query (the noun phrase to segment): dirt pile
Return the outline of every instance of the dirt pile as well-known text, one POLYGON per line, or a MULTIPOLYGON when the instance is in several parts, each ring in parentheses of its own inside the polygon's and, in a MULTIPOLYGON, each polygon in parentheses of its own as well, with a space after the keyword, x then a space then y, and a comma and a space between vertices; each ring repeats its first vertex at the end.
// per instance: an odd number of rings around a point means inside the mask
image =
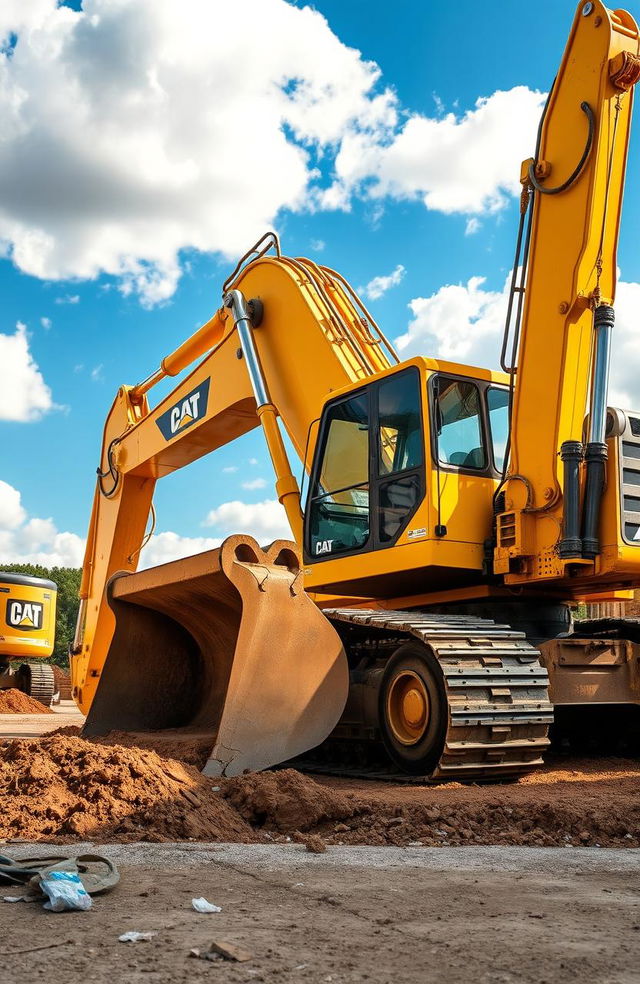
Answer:
POLYGON ((201 840, 252 841, 256 839, 250 827, 208 780, 192 767, 145 750, 95 744, 81 738, 59 735, 38 740, 18 739, 0 744, 0 837, 40 839, 159 840, 192 838, 201 840))
POLYGON ((0 744, 0 837, 37 839, 161 840, 253 841, 260 839, 254 828, 294 834, 340 819, 351 819, 359 808, 354 799, 327 788, 294 771, 255 774, 227 780, 210 780, 192 766, 145 749, 89 741, 72 734, 57 733, 37 740, 17 739, 0 744))
POLYGON ((460 804, 456 806, 396 807, 390 811, 363 804, 355 821, 351 820, 319 829, 326 843, 383 845, 446 846, 504 844, 538 846, 640 846, 640 816, 637 808, 632 815, 603 806, 586 812, 556 805, 533 803, 525 800, 516 807, 506 805, 498 800, 484 805, 460 804))
POLYGON ((245 820, 253 826, 264 827, 286 833, 307 831, 332 821, 351 819, 358 811, 358 805, 353 795, 346 795, 317 783, 310 778, 292 769, 273 772, 254 773, 226 780, 223 787, 223 794, 245 820))
POLYGON ((9 689, 5 690, 0 690, 0 714, 53 714, 52 710, 44 705, 34 698, 16 689, 9 689))
POLYGON ((568 759, 558 756, 541 769, 515 783, 486 785, 453 783, 438 785, 407 785, 342 779, 327 779, 322 782, 336 792, 350 791, 359 807, 354 819, 320 829, 327 843, 368 844, 405 846, 413 843, 426 845, 505 844, 539 846, 601 846, 640 847, 640 799, 638 795, 640 764, 637 760, 618 758, 568 759))
POLYGON ((218 780, 207 778, 191 765, 147 749, 79 737, 72 728, 38 739, 18 739, 0 743, 0 838, 27 838, 37 840, 107 840, 294 841, 320 851, 324 844, 422 845, 427 846, 483 844, 640 846, 640 800, 637 795, 640 767, 636 761, 609 759, 604 766, 588 761, 574 762, 579 768, 551 764, 538 774, 507 786, 403 785, 340 779, 317 780, 289 769, 218 780))
MULTIPOLYGON (((162 733, 130 733, 118 731, 112 731, 103 736, 89 737, 85 739, 96 744, 148 750, 156 752, 161 758, 170 758, 195 767, 199 771, 203 769, 212 747, 212 740, 210 734, 206 737, 186 737, 182 734, 168 730, 162 733)), ((50 736, 62 735, 70 737, 82 735, 82 726, 67 725, 50 732, 50 736)))

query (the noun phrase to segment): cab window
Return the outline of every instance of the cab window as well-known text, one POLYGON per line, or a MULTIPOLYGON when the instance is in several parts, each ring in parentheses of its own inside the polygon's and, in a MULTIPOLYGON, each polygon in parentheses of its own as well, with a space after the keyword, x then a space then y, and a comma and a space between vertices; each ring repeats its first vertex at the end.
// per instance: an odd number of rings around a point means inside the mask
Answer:
POLYGON ((392 543, 402 531, 422 500, 423 434, 419 374, 411 370, 391 377, 378 385, 378 476, 380 480, 377 486, 377 537, 381 545, 392 543))
POLYGON ((416 372, 399 374, 380 384, 378 391, 379 447, 379 459, 378 468, 380 476, 394 474, 398 472, 420 467, 423 459, 421 413, 419 389, 419 382, 416 372))
POLYGON ((306 512, 306 549, 312 559, 327 559, 337 554, 379 549, 393 544, 406 527, 424 497, 424 448, 420 375, 416 368, 409 368, 371 384, 357 395, 328 406, 322 419, 319 450, 306 512))
POLYGON ((471 381, 438 375, 435 382, 435 427, 438 459, 443 464, 471 470, 486 470, 487 460, 482 435, 481 406, 479 388, 471 381))
POLYGON ((369 395, 365 393, 334 405, 328 411, 324 429, 325 437, 320 467, 310 499, 310 544, 313 557, 360 549, 369 540, 369 395))
POLYGON ((494 461, 497 470, 502 471, 504 464, 504 459, 509 429, 509 391, 503 388, 489 387, 487 391, 487 402, 489 422, 494 461))

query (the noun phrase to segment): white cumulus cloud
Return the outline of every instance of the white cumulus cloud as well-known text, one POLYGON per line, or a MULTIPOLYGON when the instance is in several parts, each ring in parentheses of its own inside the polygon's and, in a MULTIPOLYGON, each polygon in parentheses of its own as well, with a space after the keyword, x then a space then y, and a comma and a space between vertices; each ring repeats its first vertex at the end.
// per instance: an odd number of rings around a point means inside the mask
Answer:
POLYGON ((84 540, 79 536, 70 532, 59 532, 52 519, 30 518, 22 505, 20 492, 8 483, 0 480, 0 563, 32 563, 48 567, 55 566, 64 566, 77 567, 81 566, 84 552, 84 540))
MULTIPOLYGON (((495 369, 498 365, 507 305, 510 275, 501 291, 487 290, 485 278, 476 275, 463 284, 444 285, 431 295, 413 299, 409 305, 413 316, 405 333, 394 341, 403 358, 419 354, 495 369)), ((640 409, 640 348, 637 341, 640 328, 640 284, 618 280, 615 303, 616 319, 613 340, 609 393, 609 403, 625 409, 640 409)))
POLYGON ((234 533, 246 533, 252 536, 260 543, 264 544, 278 538, 291 538, 291 532, 284 509, 277 500, 265 500, 259 503, 249 504, 238 500, 234 500, 220 505, 209 512, 203 525, 217 529, 223 538, 234 533))
POLYGON ((152 536, 148 544, 141 552, 140 557, 139 568, 142 569, 166 563, 213 549, 222 543, 220 538, 182 536, 172 531, 166 531, 152 536))
POLYGON ((414 298, 409 305, 413 317, 408 326, 406 333, 396 338, 396 344, 403 358, 418 354, 464 361, 471 364, 497 366, 499 352, 498 347, 505 318, 508 280, 503 291, 490 291, 485 288, 485 278, 477 276, 469 279, 467 283, 441 286, 432 296, 414 298))
MULTIPOLYGON (((5 0, 0 9, 0 112, 4 121, 0 146, 0 254, 9 255, 20 271, 49 280, 85 281, 104 273, 116 277, 122 292, 138 294, 147 306, 170 298, 181 275, 181 250, 191 249, 237 257, 287 210, 348 208, 353 196, 420 199, 431 210, 476 214, 498 210, 518 189, 519 163, 532 151, 542 95, 522 86, 482 98, 466 113, 427 116, 407 113, 382 80, 379 67, 338 38, 318 10, 277 0, 84 0, 79 11, 52 0, 5 0)), ((57 296, 56 303, 78 304, 79 294, 57 296)))
MULTIPOLYGON (((150 541, 140 554, 139 568, 147 568, 213 549, 221 544, 226 537, 234 533, 247 533, 263 544, 278 538, 292 538, 284 510, 277 500, 267 500, 252 505, 238 500, 224 503, 210 511, 203 525, 215 528, 216 535, 191 537, 171 531, 164 531, 153 535, 150 541)), ((77 534, 58 530, 52 518, 30 517, 22 504, 20 491, 0 479, 0 563, 33 563, 48 567, 57 566, 81 567, 84 558, 85 540, 77 534)))
POLYGON ((422 200, 427 208, 445 213, 474 213, 494 212, 504 207, 510 197, 520 192, 520 163, 534 151, 537 125, 546 95, 522 85, 477 99, 474 108, 460 115, 452 113, 432 118, 417 114, 411 115, 402 128, 390 130, 385 141, 381 141, 379 132, 351 131, 342 142, 336 161, 336 182, 327 195, 331 201, 345 203, 357 188, 371 196, 422 200))
MULTIPOLYGON (((202 525, 214 528, 218 535, 213 537, 195 537, 183 536, 175 532, 167 531, 153 535, 149 543, 142 551, 140 557, 140 567, 144 568, 168 562, 212 549, 220 545, 227 536, 236 533, 244 533, 252 536, 260 543, 265 544, 277 538, 291 538, 291 533, 284 510, 277 500, 267 500, 252 505, 238 500, 223 503, 210 511, 202 525)), ((263 486, 255 484, 256 489, 263 486)))
POLYGON ((613 334, 612 359, 609 388, 609 403, 624 409, 640 411, 640 348, 638 344, 638 338, 640 334, 640 283, 619 281, 617 286, 615 303, 616 321, 613 334))
POLYGON ((14 334, 0 334, 0 420, 25 422, 37 420, 54 407, 51 391, 46 383, 38 366, 34 360, 30 350, 26 327, 23 323, 18 322, 14 334))
POLYGON ((246 490, 256 490, 265 488, 267 484, 266 480, 263 478, 256 478, 243 482, 242 483, 242 488, 246 490))
POLYGON ((52 0, 23 4, 13 0, 0 14, 0 35, 17 34, 17 44, 0 55, 0 110, 3 120, 0 162, 0 235, 20 270, 46 279, 91 278, 103 272, 119 277, 124 292, 138 292, 150 304, 170 297, 180 276, 179 251, 187 247, 238 255, 272 224, 281 208, 298 209, 304 204, 317 177, 313 149, 333 149, 352 125, 374 129, 395 119, 394 98, 390 92, 373 92, 381 71, 342 43, 318 11, 276 0, 87 0, 77 12, 52 0))
POLYGON ((398 264, 391 274, 377 276, 373 278, 363 287, 359 287, 359 292, 363 294, 369 299, 374 300, 378 299, 391 288, 398 285, 404 277, 406 271, 403 265, 398 264))

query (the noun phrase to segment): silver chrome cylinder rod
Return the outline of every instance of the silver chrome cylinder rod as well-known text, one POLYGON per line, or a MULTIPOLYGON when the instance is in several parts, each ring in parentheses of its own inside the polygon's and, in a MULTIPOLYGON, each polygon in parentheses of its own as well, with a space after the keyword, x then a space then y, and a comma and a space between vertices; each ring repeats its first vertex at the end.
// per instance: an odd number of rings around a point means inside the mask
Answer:
POLYGON ((248 305, 242 292, 236 288, 227 293, 224 299, 224 306, 231 311, 238 334, 241 347, 257 406, 259 408, 270 402, 266 386, 256 351, 252 333, 252 323, 248 305))
POLYGON ((604 443, 606 430, 607 402, 611 347, 611 336, 615 318, 614 309, 607 305, 602 305, 594 310, 594 360, 590 404, 590 418, 588 442, 604 443))
POLYGON ((285 510, 295 540, 301 547, 303 540, 303 519, 301 510, 299 485, 293 474, 278 422, 276 409, 270 400, 253 339, 253 326, 261 317, 259 309, 260 302, 256 299, 248 303, 239 289, 232 289, 225 295, 224 304, 231 311, 256 402, 256 409, 263 431, 276 476, 276 491, 279 499, 285 510))
POLYGON ((615 315, 613 307, 603 304, 594 309, 593 323, 595 336, 590 409, 589 433, 585 451, 586 474, 582 528, 582 557, 594 560, 600 552, 599 528, 602 497, 604 492, 607 455, 606 434, 607 400, 612 329, 614 325, 615 315))

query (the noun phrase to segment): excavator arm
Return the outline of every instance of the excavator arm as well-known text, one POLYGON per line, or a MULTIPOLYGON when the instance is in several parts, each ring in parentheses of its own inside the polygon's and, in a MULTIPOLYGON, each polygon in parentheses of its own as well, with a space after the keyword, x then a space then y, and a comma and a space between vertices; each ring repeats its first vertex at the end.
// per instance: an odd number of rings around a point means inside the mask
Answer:
MULTIPOLYGON (((266 246, 275 245, 277 256, 258 256, 225 285, 222 305, 204 326, 163 360, 159 369, 138 386, 120 388, 106 421, 81 585, 81 604, 72 659, 73 693, 83 711, 91 711, 87 730, 195 724, 218 733, 217 755, 229 765, 227 752, 219 749, 233 744, 219 720, 223 707, 242 707, 242 698, 228 699, 230 691, 239 685, 233 674, 257 681, 260 673, 247 671, 248 659, 258 657, 264 698, 271 685, 274 695, 270 719, 276 747, 287 729, 274 708, 280 702, 285 719, 290 719, 295 705, 282 700, 283 678, 307 656, 292 686, 306 721, 288 754, 318 743, 335 724, 346 701, 347 673, 341 643, 328 622, 301 589, 300 562, 289 543, 267 556, 250 538, 190 560, 206 566, 197 574, 198 592, 193 586, 189 560, 166 565, 165 578, 156 583, 146 571, 136 574, 157 480, 261 425, 274 467, 276 491, 298 544, 303 540, 300 492, 290 466, 279 423, 281 417, 298 456, 309 459, 313 451, 314 428, 328 392, 387 369, 396 355, 347 283, 331 270, 281 256, 276 237, 269 235, 266 246), (126 638, 138 637, 135 659, 118 640, 114 611, 119 611, 119 624, 131 619, 131 606, 148 604, 152 581, 156 589, 154 605, 196 637, 216 606, 220 618, 235 625, 222 672, 211 632, 199 648, 199 659, 208 661, 214 696, 198 708, 190 697, 182 711, 175 700, 175 667, 189 665, 185 655, 176 656, 181 631, 164 621, 162 638, 175 637, 173 648, 146 630, 143 638, 131 626, 126 638), (188 368, 200 356, 198 365, 151 410, 147 395, 155 384, 188 368), (152 701, 155 712, 145 718, 143 696, 160 676, 160 691, 152 701), (324 706, 322 723, 313 726, 312 701, 324 706), (280 603, 256 604, 269 593, 280 592, 280 603), (276 647, 280 660, 269 660, 270 674, 265 673, 267 652, 276 647), (250 607, 243 638, 241 612, 250 607), (191 585, 189 599, 175 585, 191 585), (253 624, 250 642, 246 625, 253 624)), ((198 672, 192 665, 190 682, 182 679, 178 691, 196 693, 198 672)), ((234 769, 249 764, 236 756, 234 769)), ((263 726, 262 753, 267 749, 263 726)), ((283 758, 279 747, 273 762, 283 758)))
POLYGON ((601 548, 599 533, 607 447, 605 434, 607 387, 616 278, 616 258, 634 87, 640 75, 639 36, 635 20, 624 10, 609 11, 599 0, 579 4, 561 64, 543 113, 535 158, 523 163, 521 237, 526 242, 521 269, 514 268, 510 308, 523 314, 510 346, 518 357, 511 365, 504 346, 503 367, 512 377, 511 467, 497 499, 497 544, 494 568, 508 583, 519 584, 564 578, 594 577, 601 548))

